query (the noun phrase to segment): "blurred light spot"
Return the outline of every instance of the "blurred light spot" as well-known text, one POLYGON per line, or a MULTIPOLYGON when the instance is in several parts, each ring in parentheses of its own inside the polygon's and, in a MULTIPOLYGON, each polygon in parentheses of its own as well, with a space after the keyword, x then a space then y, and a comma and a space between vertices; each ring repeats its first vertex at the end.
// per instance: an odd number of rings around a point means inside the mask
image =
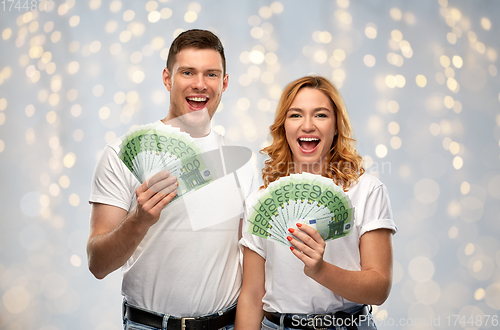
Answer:
POLYGON ((260 64, 264 61, 265 57, 263 53, 261 51, 257 50, 252 50, 249 55, 249 58, 252 63, 256 64, 260 64))
POLYGON ((46 115, 46 121, 51 124, 55 123, 57 119, 57 114, 53 111, 49 111, 46 115))
POLYGON ((80 65, 79 64, 77 61, 73 61, 69 63, 68 68, 68 73, 70 74, 74 74, 78 72, 79 70, 80 65))
POLYGON ((79 205, 80 201, 80 199, 78 195, 74 193, 69 196, 69 201, 70 205, 71 205, 75 207, 79 205))
POLYGON ((256 15, 253 15, 249 17, 247 21, 250 26, 256 26, 260 25, 261 21, 260 17, 256 15))
POLYGON ((161 16, 160 12, 156 11, 151 11, 148 15, 148 21, 151 23, 155 23, 159 21, 161 17, 161 16))
POLYGON ((155 1, 149 1, 147 2, 145 7, 146 11, 150 12, 156 10, 158 7, 158 3, 155 1))
POLYGON ((69 187, 70 183, 70 178, 69 180, 68 176, 64 175, 59 178, 59 184, 62 188, 66 188, 65 189, 69 187))
POLYGON ((79 142, 83 140, 84 134, 83 130, 79 129, 76 129, 73 133, 73 137, 75 141, 79 142))
POLYGON ((95 97, 99 97, 103 95, 104 91, 104 87, 102 85, 98 84, 99 85, 95 85, 92 90, 93 94, 95 97))
POLYGON ((364 64, 368 67, 372 67, 376 64, 376 60, 374 56, 370 54, 368 54, 364 56, 363 60, 364 64))
POLYGON ((166 96, 165 90, 161 89, 163 90, 157 90, 153 92, 151 98, 153 102, 154 103, 159 105, 165 103, 167 99, 167 94, 166 96))
POLYGON ((479 301, 480 300, 484 299, 484 298, 486 294, 485 290, 482 288, 477 289, 474 293, 474 299, 479 301))
POLYGON ((127 22, 131 21, 133 20, 135 16, 135 12, 132 10, 126 10, 123 14, 123 20, 127 22))
POLYGON ((497 67, 495 65, 491 64, 490 66, 489 64, 488 70, 489 74, 494 77, 497 75, 498 71, 497 67))
POLYGON ((259 9, 259 14, 262 18, 266 19, 271 17, 273 12, 271 8, 267 6, 264 6, 259 9))
POLYGON ((115 0, 111 2, 110 7, 110 11, 116 13, 114 12, 118 12, 122 7, 122 2, 118 0, 115 0))
POLYGON ((496 310, 500 310, 500 284, 498 283, 494 283, 487 287, 485 291, 485 301, 488 306, 496 310))
POLYGON ((118 27, 118 23, 116 21, 112 20, 110 21, 108 21, 105 26, 105 31, 109 34, 110 34, 116 31, 118 27))
POLYGON ((388 126, 388 132, 389 130, 390 134, 395 135, 399 133, 400 129, 400 127, 398 123, 396 122, 390 122, 388 126))
POLYGON ((140 70, 136 70, 132 75, 132 79, 134 82, 134 83, 138 84, 142 82, 144 80, 145 76, 144 72, 140 70))
POLYGON ((110 131, 105 134, 105 140, 108 144, 109 143, 115 139, 116 139, 116 133, 112 131, 110 131))
POLYGON ((460 150, 460 145, 456 142, 454 141, 450 143, 449 148, 450 152, 454 155, 458 154, 458 153, 460 150))
POLYGON ((440 58, 440 63, 444 68, 445 66, 445 68, 450 66, 450 60, 448 56, 444 55, 443 54, 440 58))
POLYGON ((115 43, 110 46, 110 52, 112 55, 116 55, 120 53, 121 51, 121 45, 117 43, 115 43))
POLYGON ((46 240, 46 236, 45 232, 41 226, 37 225, 29 225, 22 228, 19 235, 19 239, 21 244, 23 248, 29 251, 34 251, 39 249, 44 246, 46 240))
POLYGON ((415 285, 414 294, 418 302, 419 302, 425 305, 432 305, 438 301, 441 295, 441 291, 439 285, 435 282, 431 280, 419 282, 415 285))
POLYGON ((271 108, 271 102, 269 100, 265 99, 262 99, 258 101, 258 105, 257 105, 259 110, 264 111, 269 111, 271 108))
POLYGON ((139 100, 139 94, 135 91, 129 91, 127 94, 126 99, 128 103, 132 104, 136 104, 139 100))
POLYGON ((250 66, 247 71, 248 75, 252 78, 258 78, 260 76, 261 72, 260 68, 258 66, 254 65, 252 66, 250 66))
POLYGON ((32 128, 28 128, 25 133, 25 139, 27 144, 30 145, 31 145, 36 141, 36 137, 35 132, 32 128))
POLYGON ((368 23, 366 26, 365 31, 365 35, 370 39, 375 39, 377 35, 377 27, 376 25, 372 23, 368 23))
POLYGON ((465 195, 469 193, 470 189, 470 185, 467 181, 463 181, 460 187, 460 189, 461 193, 465 195))
POLYGON ((156 37, 152 39, 151 46, 154 50, 158 50, 162 48, 165 44, 165 42, 164 38, 160 37, 156 37))
POLYGON ((433 262, 428 258, 423 256, 419 256, 412 259, 409 264, 408 269, 409 274, 414 281, 418 282, 424 282, 432 279, 435 269, 433 262))
POLYGON ((474 244, 470 243, 466 245, 464 251, 465 255, 469 256, 473 254, 475 249, 474 244))
POLYGON ((48 142, 49 142, 49 147, 54 150, 58 149, 60 146, 60 141, 58 136, 54 136, 50 138, 48 142))
POLYGON ((455 239, 458 235, 459 232, 457 227, 456 226, 452 226, 449 230, 448 233, 448 237, 451 239, 455 239))
POLYGON ((421 179, 415 184, 414 189, 414 195, 416 199, 420 202, 424 204, 429 204, 435 202, 438 198, 440 194, 440 188, 438 184, 434 180, 430 179, 421 179))
POLYGON ((11 37, 12 33, 12 30, 9 28, 7 28, 2 31, 2 38, 3 40, 7 40, 11 37))
POLYGON ((250 32, 251 36, 255 39, 259 39, 263 37, 264 33, 264 31, 259 27, 253 27, 250 32))
POLYGON ((498 175, 489 180, 488 187, 488 192, 492 197, 496 199, 500 199, 500 175, 498 175))
POLYGON ((82 105, 76 104, 72 106, 70 110, 71 114, 75 117, 81 116, 80 115, 82 111, 82 107, 80 106, 82 105))
POLYGON ((454 156, 453 163, 453 167, 457 170, 461 169, 463 165, 463 160, 460 156, 456 156, 455 158, 454 156))
POLYGON ((59 103, 60 98, 58 94, 57 93, 53 93, 51 94, 50 95, 48 101, 50 105, 55 106, 59 103))
POLYGON ((5 291, 2 298, 5 307, 7 311, 13 314, 18 314, 26 310, 30 303, 30 299, 31 299, 30 295, 26 289, 22 287, 14 287, 5 291))
POLYGON ((392 100, 388 102, 388 109, 390 113, 397 113, 399 110, 399 105, 397 101, 392 100))
POLYGON ((283 5, 280 2, 276 1, 270 5, 270 7, 273 13, 278 14, 282 13, 284 9, 283 5))
POLYGON ((76 27, 80 22, 80 17, 77 15, 75 15, 71 17, 69 21, 69 25, 72 27, 76 27))
POLYGON ((390 10, 390 14, 391 18, 398 21, 401 20, 402 16, 401 10, 397 8, 391 8, 390 10))
POLYGON ((119 40, 123 43, 129 42, 132 36, 132 35, 130 31, 123 31, 120 33, 119 40))
POLYGON ((60 192, 60 187, 56 184, 54 183, 49 186, 49 193, 53 196, 58 196, 60 192))
POLYGON ((61 32, 57 31, 56 31, 51 34, 51 40, 53 43, 57 43, 61 38, 61 32))
POLYGON ((447 32, 447 40, 449 43, 453 45, 456 44, 457 40, 457 36, 453 33, 449 32, 448 34, 447 32))
POLYGON ((241 98, 237 101, 237 105, 239 109, 244 111, 248 110, 251 104, 249 99, 245 98, 241 98))
POLYGON ((391 37, 394 41, 399 42, 402 40, 403 36, 401 32, 402 31, 396 30, 392 30, 391 33, 391 37))
POLYGON ((416 80, 417 85, 422 88, 426 86, 427 82, 427 80, 425 76, 423 75, 417 75, 416 80))
POLYGON ((432 123, 430 126, 430 133, 434 136, 436 136, 440 134, 440 125, 436 123, 432 123))
POLYGON ((375 149, 375 153, 379 158, 383 158, 387 155, 388 151, 387 147, 385 145, 381 144, 379 144, 375 149))
POLYGON ((393 136, 390 141, 390 143, 391 147, 395 150, 399 149, 402 145, 402 141, 399 137, 395 136, 393 136))
POLYGON ((100 119, 106 120, 105 119, 109 118, 110 114, 111 114, 111 110, 106 106, 102 106, 99 111, 99 115, 100 119))
POLYGON ((82 263, 82 262, 81 258, 77 255, 73 254, 70 258, 70 263, 75 267, 80 267, 82 263))
POLYGON ((71 153, 66 154, 64 158, 63 159, 63 163, 65 167, 70 168, 74 165, 76 161, 76 157, 74 153, 70 152, 71 153))
POLYGON ((171 17, 172 15, 172 10, 169 8, 163 8, 160 12, 160 14, 161 18, 165 20, 171 17))
POLYGON ((184 20, 188 23, 192 23, 196 21, 198 17, 197 13, 193 11, 188 11, 184 16, 184 20))
POLYGON ((486 30, 490 30, 491 28, 491 22, 487 17, 486 19, 485 17, 481 19, 481 26, 486 30))
POLYGON ((321 50, 319 50, 314 53, 314 58, 316 62, 321 63, 325 63, 327 59, 327 55, 325 51, 321 50))

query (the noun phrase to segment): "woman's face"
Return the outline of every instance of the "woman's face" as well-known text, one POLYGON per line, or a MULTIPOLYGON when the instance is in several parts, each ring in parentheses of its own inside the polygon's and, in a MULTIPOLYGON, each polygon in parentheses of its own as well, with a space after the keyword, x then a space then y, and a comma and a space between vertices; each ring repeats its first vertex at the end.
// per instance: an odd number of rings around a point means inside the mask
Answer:
POLYGON ((290 107, 287 112, 284 126, 286 134, 286 138, 292 153, 292 159, 295 164, 296 172, 300 172, 304 171, 323 175, 322 162, 329 153, 336 131, 336 119, 332 103, 329 97, 318 89, 305 87, 299 90, 290 107))

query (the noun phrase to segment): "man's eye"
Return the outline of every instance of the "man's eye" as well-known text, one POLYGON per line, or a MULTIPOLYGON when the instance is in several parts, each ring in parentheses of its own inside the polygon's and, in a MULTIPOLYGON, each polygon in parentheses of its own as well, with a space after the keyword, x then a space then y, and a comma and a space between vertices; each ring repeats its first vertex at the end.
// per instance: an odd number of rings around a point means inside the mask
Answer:
POLYGON ((191 75, 192 73, 188 71, 185 71, 181 73, 184 75, 191 75))
POLYGON ((218 74, 214 73, 207 74, 209 75, 207 76, 211 77, 215 78, 218 77, 218 74))

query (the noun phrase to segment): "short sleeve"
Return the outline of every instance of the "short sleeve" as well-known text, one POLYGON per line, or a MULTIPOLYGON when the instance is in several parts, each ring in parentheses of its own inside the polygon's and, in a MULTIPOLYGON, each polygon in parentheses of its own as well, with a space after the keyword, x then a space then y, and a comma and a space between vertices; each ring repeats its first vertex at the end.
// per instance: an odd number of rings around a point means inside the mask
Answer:
POLYGON ((250 224, 247 218, 251 216, 251 209, 254 202, 256 198, 257 192, 253 192, 245 201, 245 209, 243 218, 242 231, 242 237, 239 242, 240 246, 246 247, 260 255, 262 258, 266 259, 266 255, 264 247, 264 243, 265 243, 263 239, 250 233, 248 229, 250 224))
POLYGON ((91 186, 91 194, 89 200, 92 203, 101 203, 116 206, 129 211, 131 203, 135 195, 135 191, 136 187, 131 186, 130 182, 131 172, 127 173, 128 170, 113 149, 108 145, 103 151, 95 169, 91 186))
POLYGON ((378 229, 390 229, 394 235, 397 231, 397 228, 393 220, 392 210, 386 186, 382 184, 373 189, 367 197, 361 226, 361 230, 359 234, 360 238, 366 232, 378 229))

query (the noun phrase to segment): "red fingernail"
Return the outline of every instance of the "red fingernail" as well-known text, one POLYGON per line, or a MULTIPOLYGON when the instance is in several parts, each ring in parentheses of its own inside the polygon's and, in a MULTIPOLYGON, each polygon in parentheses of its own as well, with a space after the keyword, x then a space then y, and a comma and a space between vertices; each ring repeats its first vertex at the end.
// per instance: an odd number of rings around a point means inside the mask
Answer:
POLYGON ((294 231, 294 229, 292 228, 290 228, 288 229, 290 233, 293 233, 294 231))
POLYGON ((301 223, 297 223, 296 225, 297 227, 301 227, 303 225, 301 223))
POLYGON ((293 239, 289 236, 287 236, 287 240, 290 241, 293 239))
POLYGON ((295 248, 291 246, 290 249, 291 250, 293 251, 294 249, 295 248))

